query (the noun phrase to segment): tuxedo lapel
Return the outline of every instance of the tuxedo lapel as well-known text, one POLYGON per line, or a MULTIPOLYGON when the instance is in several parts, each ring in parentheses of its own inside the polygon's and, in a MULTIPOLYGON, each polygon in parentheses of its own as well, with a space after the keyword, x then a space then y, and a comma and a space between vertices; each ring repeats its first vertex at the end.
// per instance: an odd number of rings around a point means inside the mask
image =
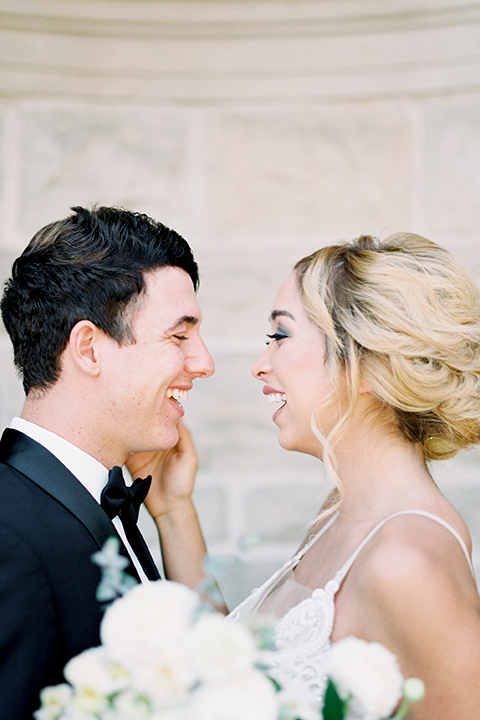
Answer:
POLYGON ((0 462, 6 464, 20 472, 27 477, 73 514, 87 529, 100 547, 113 535, 117 535, 115 528, 102 508, 93 497, 67 468, 51 453, 39 443, 22 433, 7 427, 3 434, 0 443, 0 462))

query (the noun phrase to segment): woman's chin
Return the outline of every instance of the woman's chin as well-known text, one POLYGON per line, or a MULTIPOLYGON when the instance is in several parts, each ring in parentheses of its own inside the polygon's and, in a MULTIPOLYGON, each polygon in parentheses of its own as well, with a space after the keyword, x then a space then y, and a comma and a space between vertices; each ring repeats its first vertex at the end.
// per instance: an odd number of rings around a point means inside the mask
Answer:
POLYGON ((294 438, 289 437, 286 433, 282 433, 280 430, 278 437, 278 441, 281 447, 288 451, 304 452, 304 451, 295 440, 294 438))
POLYGON ((291 448, 287 438, 286 438, 284 432, 283 434, 281 430, 280 431, 278 435, 278 442, 281 447, 286 450, 290 450, 291 448))
POLYGON ((279 445, 284 449, 288 451, 311 455, 318 459, 323 460, 323 449, 319 443, 315 441, 310 443, 300 442, 296 439, 288 436, 287 434, 280 431, 278 438, 279 445))

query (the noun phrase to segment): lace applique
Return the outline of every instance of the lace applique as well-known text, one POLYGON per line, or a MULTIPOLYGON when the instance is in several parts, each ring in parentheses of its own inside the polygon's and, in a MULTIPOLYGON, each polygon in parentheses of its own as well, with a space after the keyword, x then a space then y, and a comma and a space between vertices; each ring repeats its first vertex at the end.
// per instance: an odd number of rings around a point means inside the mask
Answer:
MULTIPOLYGON (((320 702, 325 691, 326 677, 323 671, 323 658, 326 651, 330 646, 330 636, 333 626, 335 610, 334 600, 341 580, 338 572, 334 579, 329 581, 325 587, 313 590, 309 596, 291 608, 275 622, 274 631, 275 650, 265 654, 271 675, 281 684, 291 680, 304 682, 315 698, 320 702)), ((270 590, 294 568, 303 555, 334 520, 336 515, 320 532, 313 536, 303 548, 259 588, 255 588, 249 596, 229 614, 228 619, 237 620, 251 613, 260 612, 262 603, 270 590)))
POLYGON ((330 636, 332 631, 335 611, 334 602, 338 586, 337 582, 331 581, 323 588, 314 590, 311 596, 290 609, 286 614, 275 623, 274 635, 276 651, 269 654, 268 660, 272 674, 279 682, 299 679, 305 683, 318 701, 322 699, 326 684, 326 677, 323 670, 323 658, 330 645, 330 636))

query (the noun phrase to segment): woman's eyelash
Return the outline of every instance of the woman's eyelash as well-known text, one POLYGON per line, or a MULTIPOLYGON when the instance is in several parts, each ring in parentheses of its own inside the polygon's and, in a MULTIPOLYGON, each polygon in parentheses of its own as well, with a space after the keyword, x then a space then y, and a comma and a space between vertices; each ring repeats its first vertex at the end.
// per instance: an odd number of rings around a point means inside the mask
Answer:
POLYGON ((270 338, 266 342, 267 345, 269 345, 271 340, 278 341, 287 337, 289 336, 285 333, 277 332, 272 334, 267 334, 267 338, 270 338))

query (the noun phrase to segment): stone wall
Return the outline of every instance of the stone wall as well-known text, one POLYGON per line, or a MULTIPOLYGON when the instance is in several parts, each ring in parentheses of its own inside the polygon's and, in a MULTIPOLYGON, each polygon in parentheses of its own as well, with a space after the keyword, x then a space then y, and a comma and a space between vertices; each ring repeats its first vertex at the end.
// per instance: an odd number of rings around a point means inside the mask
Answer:
MULTIPOLYGON (((7 276, 11 262, 41 225, 66 215, 73 204, 118 204, 148 213, 181 232, 193 246, 203 274, 199 297, 204 311, 204 336, 217 362, 216 376, 197 384, 187 404, 187 418, 196 438, 201 463, 196 498, 211 553, 227 571, 221 584, 233 604, 293 551, 321 501, 323 476, 319 462, 279 449, 270 409, 248 369, 263 346, 270 306, 279 283, 296 259, 327 242, 368 233, 382 236, 401 229, 421 233, 451 248, 478 274, 480 267, 480 8, 471 0, 391 0, 336 1, 217 0, 0 0, 0 274, 7 276)), ((480 564, 479 453, 472 451, 433 469, 444 489, 464 515, 475 537, 476 559, 480 564)), ((8 339, 1 333, 0 420, 3 427, 21 407, 23 394, 12 366, 8 339)), ((146 532, 153 538, 148 518, 144 518, 146 532)))

